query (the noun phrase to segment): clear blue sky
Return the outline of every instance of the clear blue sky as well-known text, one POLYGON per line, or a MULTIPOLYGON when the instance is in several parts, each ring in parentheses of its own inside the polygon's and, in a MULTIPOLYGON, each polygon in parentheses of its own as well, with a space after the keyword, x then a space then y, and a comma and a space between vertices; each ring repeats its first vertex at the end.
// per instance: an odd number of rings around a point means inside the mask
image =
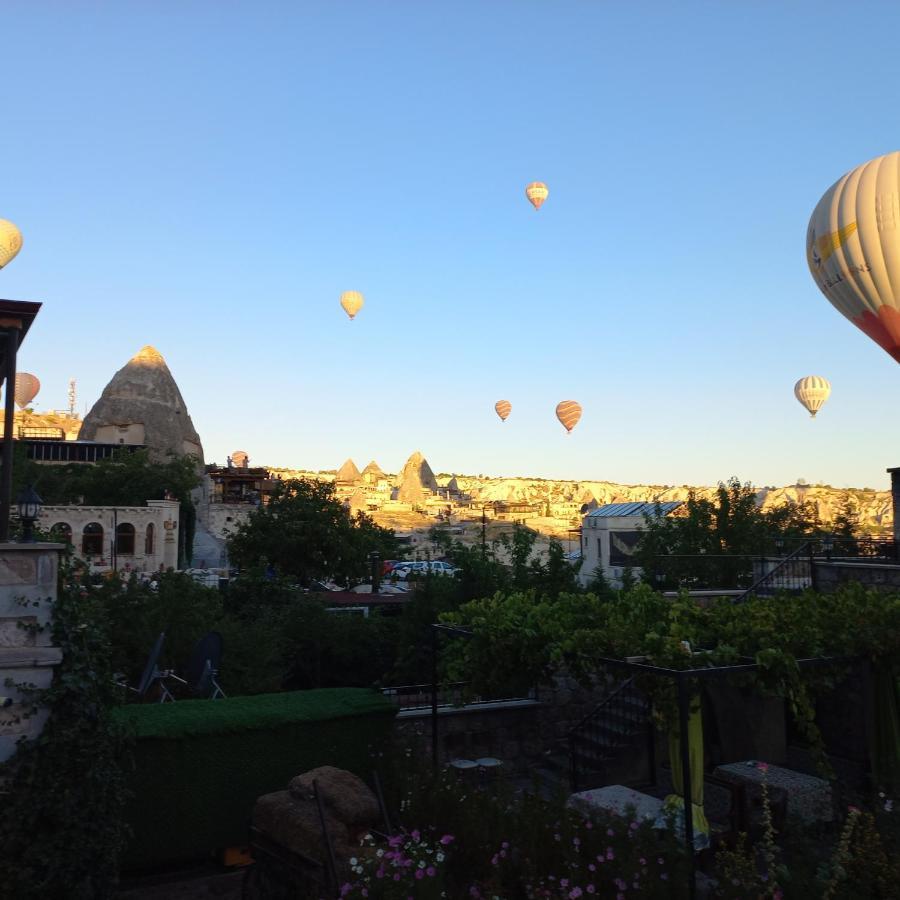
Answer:
POLYGON ((348 456, 396 471, 411 451, 421 448, 436 470, 664 483, 710 483, 733 474, 761 485, 807 480, 884 488, 887 466, 900 466, 897 363, 832 309, 811 280, 803 257, 807 218, 826 187, 855 165, 897 148, 900 6, 892 2, 509 2, 117 2, 7 0, 0 14, 3 81, 0 127, 0 216, 18 223, 26 239, 22 253, 0 273, 0 297, 44 301, 19 366, 41 377, 40 408, 64 408, 68 378, 77 376, 82 413, 117 369, 146 342, 161 350, 177 380, 211 461, 241 447, 258 464, 335 467, 348 456), (807 373, 831 379, 833 398, 813 422, 794 399, 793 383, 807 373), (552 412, 560 399, 578 399, 584 406, 583 422, 567 438, 552 412), (337 306, 347 289, 364 291, 367 306, 352 324, 337 306), (547 181, 551 197, 537 214, 523 197, 529 180, 547 181), (513 401, 513 415, 502 426, 492 409, 500 397, 513 401))

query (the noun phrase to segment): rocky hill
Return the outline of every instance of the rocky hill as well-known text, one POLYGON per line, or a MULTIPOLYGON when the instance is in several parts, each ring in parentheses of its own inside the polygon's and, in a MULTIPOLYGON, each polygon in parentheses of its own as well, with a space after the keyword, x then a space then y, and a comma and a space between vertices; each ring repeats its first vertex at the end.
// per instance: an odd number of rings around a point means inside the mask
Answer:
MULTIPOLYGON (((576 516, 581 505, 595 501, 599 504, 618 502, 657 500, 686 500, 692 490, 699 496, 713 498, 716 490, 715 486, 626 485, 605 481, 572 481, 529 478, 495 478, 447 473, 441 473, 436 480, 439 488, 454 488, 480 502, 505 501, 525 502, 548 511, 551 516, 566 519, 576 516)), ((889 532, 894 521, 890 492, 853 488, 847 489, 799 483, 781 487, 764 487, 757 491, 760 506, 767 509, 791 502, 811 502, 815 504, 820 520, 827 523, 833 520, 846 498, 850 497, 857 508, 861 529, 873 533, 889 532)), ((271 469, 286 477, 310 477, 333 480, 334 474, 287 469, 271 469)), ((388 474, 383 476, 399 487, 402 480, 400 475, 388 474)))

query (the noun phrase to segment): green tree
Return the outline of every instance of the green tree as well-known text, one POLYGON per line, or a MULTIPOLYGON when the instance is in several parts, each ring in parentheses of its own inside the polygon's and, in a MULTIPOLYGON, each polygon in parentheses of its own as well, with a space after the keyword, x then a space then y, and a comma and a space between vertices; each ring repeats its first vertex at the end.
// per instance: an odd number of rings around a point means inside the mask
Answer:
POLYGON ((382 559, 397 558, 397 544, 392 530, 379 527, 364 513, 358 512, 355 516, 336 498, 333 485, 315 480, 300 479, 280 482, 267 504, 256 508, 228 541, 229 557, 241 568, 264 570, 270 565, 278 574, 292 578, 303 586, 309 586, 312 581, 330 578, 345 584, 367 577, 370 571, 369 552, 378 552, 382 559))

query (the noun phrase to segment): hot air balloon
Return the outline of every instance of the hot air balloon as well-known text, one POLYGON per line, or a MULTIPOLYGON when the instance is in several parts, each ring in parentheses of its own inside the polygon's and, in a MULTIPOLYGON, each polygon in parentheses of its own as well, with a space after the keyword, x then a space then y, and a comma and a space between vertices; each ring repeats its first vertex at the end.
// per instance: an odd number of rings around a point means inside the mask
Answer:
POLYGON ((341 294, 340 304, 351 320, 355 317, 364 304, 364 297, 360 292, 354 291, 347 291, 341 294))
POLYGON ((811 417, 815 417, 830 395, 831 391, 831 385, 824 377, 812 375, 800 379, 794 386, 794 392, 797 399, 809 412, 811 417))
POLYGON ((9 221, 0 218, 0 270, 15 257, 21 249, 23 241, 21 233, 15 224, 9 221))
POLYGON ((547 185, 542 182, 532 182, 526 186, 525 192, 527 198, 532 204, 536 210, 540 208, 543 203, 549 196, 549 191, 547 185))
POLYGON ((846 174, 827 190, 814 210, 809 223, 806 244, 809 269, 818 287, 839 311, 900 363, 900 152, 893 152, 867 162, 846 174))
POLYGON ((512 406, 510 402, 506 400, 501 400, 495 403, 494 407, 497 414, 502 421, 506 420, 511 412, 512 406))
POLYGON ((582 413, 582 407, 578 402, 571 400, 567 400, 559 403, 556 408, 556 415, 561 424, 565 427, 567 433, 570 433, 580 420, 582 413))
POLYGON ((30 373, 20 372, 15 375, 15 390, 14 395, 16 404, 22 409, 28 406, 34 399, 37 395, 40 389, 40 382, 38 378, 30 373))

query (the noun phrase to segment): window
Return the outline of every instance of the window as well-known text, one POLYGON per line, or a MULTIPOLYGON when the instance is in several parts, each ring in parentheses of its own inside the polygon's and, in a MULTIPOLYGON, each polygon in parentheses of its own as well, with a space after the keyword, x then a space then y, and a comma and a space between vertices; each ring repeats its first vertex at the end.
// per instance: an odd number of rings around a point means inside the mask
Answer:
POLYGON ((72 530, 70 525, 64 522, 60 522, 53 525, 50 530, 51 536, 68 544, 72 544, 72 530))
POLYGON ((103 552, 103 544, 104 534, 102 526, 98 523, 94 522, 85 526, 82 537, 82 554, 86 556, 102 556, 103 552))
POLYGON ((145 555, 151 555, 154 553, 154 527, 153 523, 149 523, 146 528, 145 545, 145 555))
POLYGON ((129 523, 121 523, 117 525, 116 534, 116 550, 118 555, 133 555, 135 546, 135 527, 129 523))

